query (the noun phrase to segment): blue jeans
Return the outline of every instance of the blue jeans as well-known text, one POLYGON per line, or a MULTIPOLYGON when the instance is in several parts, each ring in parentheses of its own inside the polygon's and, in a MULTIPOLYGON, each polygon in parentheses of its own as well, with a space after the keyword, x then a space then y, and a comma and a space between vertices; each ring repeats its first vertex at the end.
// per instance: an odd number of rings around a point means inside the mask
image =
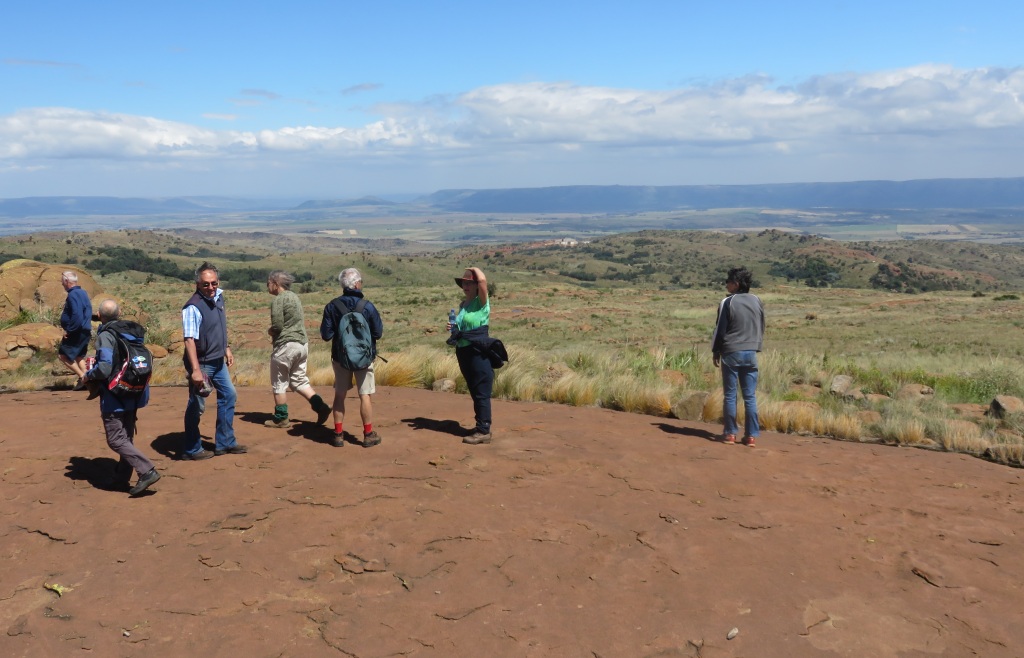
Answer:
POLYGON ((737 406, 737 381, 742 392, 745 411, 745 437, 759 437, 759 422, 756 403, 756 389, 758 378, 758 369, 756 351, 746 350, 721 355, 721 364, 724 400, 723 405, 724 434, 736 434, 737 430, 736 412, 737 406))
MULTIPOLYGON (((233 419, 237 395, 224 358, 200 364, 200 369, 209 377, 217 395, 217 414, 215 432, 215 450, 225 450, 236 445, 236 440, 233 429, 233 419)), ((184 453, 191 455, 200 452, 202 448, 199 428, 200 418, 205 411, 206 399, 198 395, 195 386, 189 384, 189 398, 184 417, 185 436, 182 448, 184 453)))

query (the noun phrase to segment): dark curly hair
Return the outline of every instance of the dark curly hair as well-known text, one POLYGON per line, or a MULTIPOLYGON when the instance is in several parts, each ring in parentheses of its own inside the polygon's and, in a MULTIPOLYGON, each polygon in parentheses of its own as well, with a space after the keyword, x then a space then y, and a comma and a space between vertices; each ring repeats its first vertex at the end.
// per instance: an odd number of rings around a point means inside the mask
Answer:
POLYGON ((726 283, 735 283, 737 286, 737 292, 742 293, 748 293, 752 282, 752 274, 744 267, 730 269, 727 276, 726 283))

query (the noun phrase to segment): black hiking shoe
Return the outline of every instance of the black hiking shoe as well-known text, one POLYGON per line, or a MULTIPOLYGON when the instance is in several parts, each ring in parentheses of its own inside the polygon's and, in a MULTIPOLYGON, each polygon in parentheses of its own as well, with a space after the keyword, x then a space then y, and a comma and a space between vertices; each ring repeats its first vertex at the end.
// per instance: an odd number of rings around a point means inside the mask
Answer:
POLYGON ((372 447, 381 444, 381 438, 379 434, 375 431, 371 431, 369 434, 365 434, 362 442, 362 447, 367 448, 372 447))
POLYGON ((154 468, 147 473, 141 476, 135 485, 129 489, 130 496, 135 497, 141 494, 152 485, 156 483, 161 477, 158 471, 154 468))

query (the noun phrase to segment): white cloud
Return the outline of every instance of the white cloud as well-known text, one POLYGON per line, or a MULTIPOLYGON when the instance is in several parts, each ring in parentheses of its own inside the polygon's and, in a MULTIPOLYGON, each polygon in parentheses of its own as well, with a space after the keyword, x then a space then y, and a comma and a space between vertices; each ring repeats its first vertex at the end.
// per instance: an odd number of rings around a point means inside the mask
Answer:
MULTIPOLYGON (((822 75, 791 87, 776 86, 761 76, 667 90, 622 89, 543 82, 486 86, 452 97, 435 97, 418 104, 377 106, 381 119, 363 126, 295 126, 248 131, 214 130, 157 118, 62 108, 27 108, 0 118, 0 161, 25 166, 62 159, 145 160, 152 164, 202 162, 206 168, 222 159, 278 167, 292 159, 380 163, 394 157, 409 169, 461 161, 476 174, 484 160, 496 176, 492 186, 507 186, 499 172, 503 166, 520 174, 532 162, 539 168, 552 161, 581 163, 580 172, 601 168, 613 182, 638 174, 637 162, 677 163, 679 171, 700 171, 703 163, 721 160, 707 171, 728 171, 743 167, 747 181, 768 180, 784 171, 807 181, 824 161, 836 168, 827 175, 833 180, 869 177, 873 160, 880 177, 923 177, 935 175, 933 161, 942 154, 962 153, 963 163, 985 161, 982 155, 1008 148, 1007 134, 1019 143, 1024 125, 1024 68, 964 70, 942 65, 926 65, 890 71, 822 75), (894 167, 893 153, 904 168, 894 167)), ((1024 175, 1018 156, 1003 163, 1007 176, 1024 175)), ((243 94, 263 99, 280 98, 272 91, 248 89, 243 94)), ((206 114, 207 118, 233 120, 235 115, 206 114)))

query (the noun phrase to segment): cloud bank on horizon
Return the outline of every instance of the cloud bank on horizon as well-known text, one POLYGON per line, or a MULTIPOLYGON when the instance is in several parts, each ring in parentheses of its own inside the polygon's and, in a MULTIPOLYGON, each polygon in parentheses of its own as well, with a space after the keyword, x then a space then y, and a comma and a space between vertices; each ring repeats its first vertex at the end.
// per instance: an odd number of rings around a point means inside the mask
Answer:
MULTIPOLYGON (((354 106, 332 113, 326 101, 299 97, 244 73, 218 107, 195 107, 187 111, 169 102, 164 111, 100 96, 81 103, 0 103, 0 197, 76 194, 150 196, 209 194, 260 196, 339 196, 394 192, 426 192, 445 187, 523 187, 577 184, 730 184, 953 177, 1024 177, 1024 66, 966 66, 926 63, 870 70, 814 73, 779 81, 759 72, 665 85, 519 80, 470 85, 455 93, 420 93, 417 101, 412 85, 395 91, 380 69, 365 68, 366 78, 336 85, 332 96, 354 106), (291 108, 271 116, 258 114, 262 107, 291 108)), ((21 77, 91 69, 63 52, 24 48, 22 53, 0 48, 0 77, 16 69, 21 77)), ((26 93, 27 98, 68 100, 59 94, 26 93)), ((123 87, 146 88, 150 83, 126 78, 123 87)), ((514 77, 496 66, 496 71, 476 78, 514 77)))

